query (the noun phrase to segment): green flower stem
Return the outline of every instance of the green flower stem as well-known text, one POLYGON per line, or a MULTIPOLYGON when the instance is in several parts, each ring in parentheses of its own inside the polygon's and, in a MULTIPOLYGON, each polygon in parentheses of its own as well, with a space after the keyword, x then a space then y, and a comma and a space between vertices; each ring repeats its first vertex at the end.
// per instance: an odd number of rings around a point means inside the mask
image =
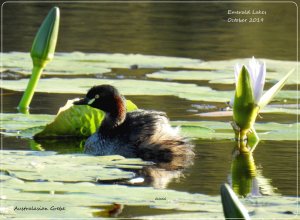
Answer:
POLYGON ((28 111, 29 105, 33 97, 35 89, 37 85, 42 72, 44 68, 40 66, 34 66, 32 72, 32 74, 26 89, 18 106, 18 108, 21 113, 24 113, 28 111))
POLYGON ((18 106, 20 113, 28 113, 28 109, 34 93, 36 87, 42 72, 47 63, 53 59, 56 45, 59 27, 59 23, 60 17, 59 8, 53 7, 48 14, 42 23, 35 37, 31 50, 31 56, 33 63, 33 67, 32 74, 26 89, 20 102, 18 106))

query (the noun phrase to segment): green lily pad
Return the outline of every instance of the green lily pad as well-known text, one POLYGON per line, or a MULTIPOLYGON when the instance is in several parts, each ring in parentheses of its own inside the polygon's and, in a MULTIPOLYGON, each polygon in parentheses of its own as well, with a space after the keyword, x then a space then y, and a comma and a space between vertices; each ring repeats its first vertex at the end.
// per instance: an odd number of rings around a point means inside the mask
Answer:
MULTIPOLYGON (((148 78, 158 79, 177 80, 206 80, 214 84, 234 84, 235 81, 234 76, 234 72, 233 68, 236 63, 244 64, 248 64, 249 59, 233 59, 235 60, 215 61, 211 61, 203 62, 193 68, 198 69, 202 69, 202 71, 198 70, 188 70, 172 71, 162 70, 151 74, 147 74, 148 78)), ((287 61, 282 61, 266 59, 262 59, 262 61, 265 61, 268 69, 267 68, 266 82, 272 82, 281 80, 290 70, 297 67, 297 62, 287 61)), ((297 74, 296 72, 290 76, 286 84, 299 84, 299 79, 297 78, 297 74)))
MULTIPOLYGON (((232 73, 229 77, 233 80, 233 66, 237 63, 243 64, 248 63, 249 59, 238 59, 218 61, 204 61, 197 59, 157 56, 134 54, 112 54, 90 53, 73 52, 71 53, 56 53, 54 62, 49 63, 45 71, 46 74, 64 75, 75 74, 96 74, 108 72, 112 68, 129 68, 133 65, 136 65, 141 68, 177 68, 201 70, 205 71, 209 70, 214 73, 211 75, 206 73, 206 80, 213 79, 212 76, 218 72, 223 78, 223 74, 232 73)), ((14 71, 21 71, 25 74, 30 74, 32 66, 29 53, 18 52, 2 53, 3 69, 14 71)), ((266 62, 267 66, 267 80, 276 79, 274 80, 279 80, 289 71, 297 66, 297 62, 265 59, 260 59, 266 62)), ((299 83, 296 73, 290 79, 288 83, 299 83)), ((187 79, 196 79, 193 74, 185 74, 187 79)), ((159 77, 157 73, 152 77, 159 77)), ((176 72, 174 77, 178 76, 176 72)))
MULTIPOLYGON (((36 92, 65 93, 84 94, 93 85, 110 84, 119 89, 122 94, 127 95, 171 95, 190 100, 216 102, 228 102, 234 94, 234 91, 217 91, 210 88, 193 84, 184 84, 172 82, 147 81, 145 80, 133 80, 125 79, 121 80, 111 79, 91 79, 87 78, 83 79, 79 78, 75 79, 64 79, 53 78, 49 79, 41 79, 36 89, 36 92)), ((2 84, 2 88, 17 91, 23 91, 28 82, 28 79, 23 79, 19 80, 1 80, 2 84)), ((276 100, 289 99, 297 99, 297 91, 284 90, 279 92, 275 98, 276 100)))
POLYGON ((120 165, 124 168, 132 167, 132 165, 148 165, 152 163, 144 162, 139 159, 126 159, 120 156, 109 156, 99 157, 77 154, 66 154, 62 155, 50 154, 48 152, 2 151, 1 153, 2 159, 0 163, 1 170, 7 172, 11 175, 23 180, 35 181, 39 180, 67 182, 85 182, 83 181, 95 182, 98 180, 113 180, 134 178, 134 174, 131 172, 120 170, 114 165, 120 165))
MULTIPOLYGON (((96 132, 104 116, 104 112, 100 110, 84 105, 80 106, 72 106, 73 100, 69 100, 66 106, 62 107, 57 116, 51 115, 37 114, 33 115, 25 114, 13 114, 1 113, 1 125, 0 129, 2 134, 13 136, 31 137, 36 134, 36 138, 55 137, 64 136, 83 137, 87 137, 96 132)), ((126 100, 127 111, 132 111, 137 109, 137 107, 134 103, 129 100, 126 100)))
MULTIPOLYGON (((43 74, 66 75, 76 75, 99 74, 110 72, 112 68, 131 68, 132 65, 136 65, 140 68, 165 68, 163 67, 181 68, 188 66, 196 65, 202 62, 201 60, 185 58, 143 55, 137 54, 112 54, 90 53, 72 52, 74 53, 55 53, 54 61, 48 64, 43 74)), ((32 62, 29 53, 17 52, 12 52, 10 53, 3 53, 2 56, 3 68, 15 72, 20 72, 26 75, 31 74, 32 62)))
POLYGON ((232 71, 220 71, 222 70, 214 71, 185 70, 175 71, 162 70, 157 72, 151 74, 147 74, 146 76, 151 79, 155 79, 174 80, 207 80, 207 81, 211 80, 215 80, 216 78, 222 81, 223 80, 229 78, 235 79, 233 74, 232 71))
MULTIPOLYGON (((181 131, 183 135, 191 138, 210 139, 230 139, 234 138, 234 134, 231 126, 229 122, 204 121, 177 121, 172 123, 172 125, 181 127, 181 131)), ((261 140, 297 140, 297 128, 299 128, 299 123, 287 124, 282 124, 270 122, 271 123, 256 123, 254 126, 258 135, 261 140)))
MULTIPOLYGON (((96 178, 127 178, 131 176, 130 172, 123 171, 117 172, 116 165, 147 165, 147 163, 137 159, 126 159, 120 156, 105 156, 99 157, 76 154, 66 155, 56 155, 55 152, 9 151, 4 150, 0 152, 2 159, 0 163, 2 170, 15 175, 9 176, 0 172, 0 178, 2 190, 1 195, 2 214, 8 217, 26 217, 30 216, 34 218, 41 217, 75 217, 82 218, 87 216, 91 217, 91 213, 105 211, 104 207, 112 203, 123 204, 126 206, 137 206, 135 207, 148 206, 152 209, 182 212, 182 216, 187 217, 207 218, 213 216, 221 219, 223 215, 220 198, 219 196, 210 196, 197 193, 190 193, 164 189, 155 189, 151 187, 142 187, 115 185, 106 185, 93 183, 96 178), (19 210, 15 210, 15 207, 41 207, 50 208, 51 206, 60 207, 66 209, 62 211, 40 211, 28 210, 28 216, 19 210), (53 180, 51 181, 23 181, 19 178, 33 180, 53 180), (76 181, 86 180, 91 182, 78 182, 76 181), (157 198, 165 198, 165 200, 157 200, 157 198), (97 169, 102 172, 93 172, 97 169), (61 182, 52 182, 56 180, 61 182), (74 210, 74 216, 72 214, 74 210)), ((297 199, 294 197, 286 197, 276 195, 265 197, 252 197, 241 200, 249 212, 254 217, 261 217, 266 216, 274 218, 287 217, 294 216, 297 212, 297 199), (286 213, 295 213, 290 215, 286 213)), ((172 217, 172 215, 164 215, 160 217, 172 217)))
MULTIPOLYGON (((7 113, 1 114, 1 126, 2 134, 13 136, 31 137, 36 134, 36 138, 57 137, 69 137, 87 137, 94 133, 101 123, 105 113, 100 110, 85 105, 79 106, 73 106, 72 104, 74 100, 69 100, 66 105, 59 110, 57 116, 40 114, 33 115, 25 114, 11 114, 7 113)), ((132 111, 137 109, 137 106, 129 100, 126 100, 127 111, 132 111)))
POLYGON ((63 136, 68 137, 75 137, 73 136, 84 137, 89 136, 96 131, 98 127, 101 123, 104 117, 105 113, 97 109, 87 106, 72 106, 65 110, 58 113, 53 122, 47 124, 43 130, 35 135, 35 138, 63 137, 63 136))
MULTIPOLYGON (((139 208, 143 206, 149 207, 153 210, 168 210, 172 212, 176 211, 178 215, 187 218, 206 218, 210 217, 223 218, 220 196, 209 196, 197 193, 189 193, 163 189, 155 189, 151 187, 141 187, 114 185, 104 185, 84 182, 80 183, 40 182, 17 182, 15 177, 10 177, 2 182, 2 196, 6 198, 1 201, 3 207, 15 207, 28 206, 49 207, 49 205, 65 207, 65 211, 59 212, 29 212, 29 215, 34 217, 39 216, 44 217, 60 217, 64 216, 67 217, 73 216, 69 211, 78 208, 74 215, 82 218, 89 215, 97 209, 98 212, 104 211, 104 207, 110 204, 115 203, 125 205, 124 212, 126 212, 126 207, 131 206, 139 208), (156 200, 156 198, 162 198, 163 196, 167 200, 156 200)), ((297 199, 294 197, 272 196, 266 197, 257 197, 241 199, 242 202, 253 217, 262 217, 283 218, 294 217, 297 212, 297 199), (288 212, 295 213, 291 215, 287 214, 288 212)), ((151 218, 170 217, 175 217, 171 214, 152 216, 142 216, 143 219, 151 218)), ((5 216, 12 217, 26 216, 20 211, 16 211, 5 216)), ((140 219, 141 217, 132 212, 132 217, 136 217, 140 219)))
MULTIPOLYGON (((106 73, 112 71, 108 68, 104 67, 98 63, 89 63, 89 65, 84 65, 84 64, 73 59, 70 57, 66 62, 64 58, 63 60, 64 55, 59 54, 55 54, 54 61, 49 63, 44 70, 43 74, 48 75, 76 75, 97 74, 101 74, 106 73)), ((18 73, 22 75, 30 75, 32 68, 32 61, 29 53, 17 52, 12 52, 10 53, 4 53, 2 58, 3 66, 5 66, 7 70, 18 73)))
MULTIPOLYGON (((96 132, 102 121, 105 115, 103 111, 90 107, 86 105, 73 105, 74 100, 68 100, 67 104, 59 110, 59 111, 53 122, 47 124, 43 130, 33 136, 38 139, 43 138, 56 137, 54 138, 63 137, 87 137, 96 132)), ((126 105, 127 111, 132 111, 137 109, 137 106, 129 100, 126 100, 126 105)))
MULTIPOLYGON (((162 210, 173 210, 194 212, 198 211, 208 213, 209 216, 212 213, 220 217, 222 215, 218 199, 217 197, 211 197, 199 194, 191 194, 183 192, 179 192, 172 190, 159 190, 148 187, 131 187, 115 185, 99 185, 83 183, 73 183, 75 184, 66 183, 58 184, 54 182, 33 183, 27 182, 27 183, 20 185, 9 186, 5 184, 3 192, 8 198, 2 202, 4 206, 19 206, 24 205, 28 206, 39 203, 38 207, 49 207, 48 204, 65 207, 66 210, 71 209, 74 207, 82 207, 88 208, 90 209, 81 210, 87 213, 81 213, 81 216, 85 216, 97 210, 91 207, 107 206, 112 203, 123 204, 134 207, 149 206, 153 209, 162 210), (154 198, 165 197, 168 201, 159 201, 154 198), (6 190, 12 188, 17 190, 6 190)), ((74 217, 68 212, 62 212, 60 213, 52 212, 51 217, 57 216, 74 217)), ((20 211, 11 216, 20 217, 18 216, 23 214, 20 211)), ((49 213, 42 212, 40 216, 49 216, 49 213)), ((104 210, 99 208, 98 208, 98 212, 104 210)), ((34 212, 30 215, 34 216, 34 212)))
MULTIPOLYGON (((290 108, 289 105, 284 106, 283 104, 282 107, 270 106, 267 107, 260 111, 258 112, 261 113, 265 113, 263 114, 272 113, 289 114, 293 115, 297 115, 298 113, 298 109, 296 108, 290 108)), ((215 111, 213 112, 207 112, 196 114, 197 115, 203 117, 231 117, 233 116, 233 112, 231 111, 215 111)), ((291 104, 294 106, 296 105, 291 104)))
POLYGON ((55 117, 54 115, 40 114, 31 114, 11 113, 1 113, 0 116, 1 123, 0 124, 0 129, 10 133, 17 133, 21 130, 23 130, 34 127, 44 126, 48 123, 52 121, 55 117))
MULTIPOLYGON (((36 115, 14 114, 1 114, 2 121, 1 126, 2 133, 9 135, 15 135, 25 137, 32 137, 36 133, 40 131, 44 127, 35 127, 38 126, 45 125, 53 120, 55 116, 49 115, 36 115)), ((207 121, 175 121, 171 122, 173 126, 180 126, 182 135, 192 138, 211 139, 229 139, 234 138, 234 134, 231 126, 229 122, 207 121)), ((286 124, 274 123, 256 123, 255 128, 261 140, 297 140, 297 128, 299 125, 299 123, 286 124)))
MULTIPOLYGON (((218 61, 210 61, 204 62, 198 65, 197 68, 204 69, 210 69, 216 71, 222 71, 225 73, 232 72, 231 76, 229 75, 230 80, 221 80, 217 78, 217 79, 211 81, 210 83, 220 83, 224 84, 230 83, 230 84, 234 83, 234 73, 233 68, 236 63, 243 64, 248 64, 249 60, 248 58, 246 59, 237 59, 218 61)), ((265 62, 266 63, 267 71, 266 80, 270 82, 274 80, 274 81, 278 81, 282 79, 291 69, 297 69, 297 62, 291 61, 285 61, 266 59, 258 59, 265 62)), ((300 82, 300 81, 297 76, 297 72, 295 71, 289 78, 289 79, 286 84, 299 84, 300 82)))
MULTIPOLYGON (((82 94, 86 94, 86 92, 92 85, 109 84, 114 86, 120 90, 123 95, 172 95, 187 99, 194 100, 215 101, 224 102, 229 101, 231 96, 233 92, 218 92, 207 87, 200 87, 194 84, 184 84, 168 82, 149 81, 143 80, 133 80, 125 79, 121 80, 109 79, 79 79, 63 79, 53 78, 51 79, 41 79, 36 89, 36 92, 68 93, 82 94)), ((2 80, 2 88, 18 91, 23 91, 28 81, 27 79, 22 79, 20 80, 2 80)))

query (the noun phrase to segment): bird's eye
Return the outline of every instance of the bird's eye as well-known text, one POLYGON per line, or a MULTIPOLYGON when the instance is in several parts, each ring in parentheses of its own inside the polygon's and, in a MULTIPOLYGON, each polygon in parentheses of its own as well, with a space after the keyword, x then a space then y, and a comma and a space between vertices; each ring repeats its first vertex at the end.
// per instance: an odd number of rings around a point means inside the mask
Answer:
POLYGON ((97 94, 95 95, 95 99, 97 99, 101 96, 98 94, 97 94))

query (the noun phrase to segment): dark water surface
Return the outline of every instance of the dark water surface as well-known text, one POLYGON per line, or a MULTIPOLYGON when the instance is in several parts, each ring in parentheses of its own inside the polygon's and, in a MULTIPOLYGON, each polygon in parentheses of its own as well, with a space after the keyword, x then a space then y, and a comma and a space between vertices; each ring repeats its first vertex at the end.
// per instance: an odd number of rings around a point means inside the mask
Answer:
MULTIPOLYGON (((108 3, 69 3, 6 3, 3 7, 3 51, 29 51, 36 31, 45 15, 52 6, 58 6, 61 10, 61 25, 57 51, 64 52, 80 51, 87 52, 120 53, 133 53, 185 57, 207 60, 219 60, 257 56, 255 57, 285 60, 296 60, 296 6, 292 3, 257 3, 253 4, 235 3, 108 3), (264 23, 227 23, 229 9, 234 10, 258 9, 267 11, 267 15, 258 17, 264 17, 264 23)), ((231 167, 231 152, 234 146, 234 141, 195 140, 197 156, 193 166, 186 170, 185 177, 178 182, 173 181, 168 188, 184 191, 203 193, 213 195, 218 195, 220 186, 223 182, 228 181, 231 167)), ((284 195, 297 195, 297 143, 293 141, 261 141, 254 153, 255 163, 269 188, 284 195)), ((214 107, 209 111, 215 111, 227 106, 223 103, 202 103, 185 100, 170 96, 132 96, 128 97, 141 108, 159 110, 167 112, 171 120, 201 120, 191 112, 194 104, 206 104, 214 107)), ((48 94, 36 93, 31 106, 31 113, 56 114, 59 107, 64 105, 66 100, 79 96, 72 94, 48 94)), ((9 91, 3 91, 3 112, 17 112, 16 107, 21 97, 21 93, 9 91)), ((7 137, 3 137, 3 145, 5 149, 29 149, 30 140, 7 137)), ((296 122, 296 116, 269 115, 259 121, 271 121, 281 123, 292 123, 296 122)), ((66 149, 57 149, 53 146, 49 150, 55 150, 61 153, 74 152, 74 148, 66 149)), ((228 121, 232 118, 213 118, 218 121, 228 121)))
POLYGON ((116 3, 85 3, 66 3, 7 3, 3 5, 3 51, 29 51, 35 34, 42 20, 52 6, 58 6, 61 10, 61 17, 60 34, 56 51, 65 52, 77 51, 88 52, 121 53, 134 53, 185 57, 209 60, 220 60, 255 56, 261 58, 267 58, 283 60, 296 60, 297 37, 296 32, 296 5, 290 2, 276 3, 265 2, 257 3, 200 3, 188 3, 184 1, 180 3, 165 3, 159 2, 137 3, 130 2, 116 3), (229 15, 228 10, 236 11, 249 10, 257 10, 266 11, 266 15, 229 15), (236 23, 228 22, 228 18, 263 18, 264 22, 254 23, 236 23))

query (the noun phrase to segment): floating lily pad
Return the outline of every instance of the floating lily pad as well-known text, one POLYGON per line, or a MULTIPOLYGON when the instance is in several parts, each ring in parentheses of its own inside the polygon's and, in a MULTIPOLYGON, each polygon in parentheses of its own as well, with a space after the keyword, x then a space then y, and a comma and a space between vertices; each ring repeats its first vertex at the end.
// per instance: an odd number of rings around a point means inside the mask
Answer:
POLYGON ((64 137, 85 137, 89 136, 94 133, 95 133, 98 127, 101 123, 103 119, 105 114, 103 111, 87 106, 81 105, 83 106, 69 106, 69 108, 58 113, 53 122, 47 124, 43 130, 35 135, 35 138, 64 137))
MULTIPOLYGON (((289 105, 285 105, 287 106, 281 106, 283 107, 279 108, 275 106, 269 106, 258 112, 261 113, 275 113, 286 114, 297 115, 298 113, 298 109, 296 108, 290 108, 289 105)), ((203 117, 231 117, 233 116, 233 112, 231 111, 215 111, 213 112, 205 112, 197 114, 196 115, 203 117)))
MULTIPOLYGON (((109 84, 114 86, 119 89, 122 94, 127 95, 172 95, 192 100, 197 100, 214 101, 225 102, 229 100, 233 93, 234 92, 218 92, 207 87, 199 87, 194 84, 184 84, 168 82, 149 81, 143 80, 131 80, 125 79, 121 80, 109 79, 63 79, 54 78, 50 79, 41 79, 36 89, 37 92, 66 93, 85 94, 90 87, 94 85, 109 84)), ((2 87, 6 89, 14 90, 19 91, 23 91, 28 81, 27 79, 23 79, 18 81, 12 80, 8 80, 2 81, 2 87)))
MULTIPOLYGON (((139 54, 112 54, 90 53, 72 52, 74 53, 56 53, 54 61, 48 64, 44 72, 45 74, 66 75, 102 74, 110 71, 111 68, 130 68, 134 65, 140 68, 162 68, 167 67, 178 68, 182 68, 186 66, 190 66, 197 65, 202 62, 201 60, 185 58, 143 55, 139 54)), ((17 52, 13 52, 11 53, 3 53, 2 56, 3 68, 13 71, 22 72, 25 74, 31 74, 32 62, 29 53, 17 52)))
MULTIPOLYGON (((234 134, 231 126, 229 122, 204 121, 193 122, 191 121, 179 121, 175 122, 172 122, 172 125, 181 127, 182 134, 189 137, 193 138, 210 139, 230 139, 234 138, 234 134)), ((254 126, 258 135, 261 140, 297 140, 297 128, 299 128, 299 123, 287 124, 282 124, 270 122, 271 123, 256 123, 254 126)))
MULTIPOLYGON (((104 185, 84 182, 80 183, 41 182, 19 182, 13 181, 16 177, 11 177, 2 182, 2 195, 6 197, 2 202, 2 206, 7 208, 11 207, 30 206, 40 205, 37 207, 49 207, 49 205, 64 207, 66 211, 60 212, 51 212, 51 217, 71 216, 69 211, 77 207, 79 208, 75 213, 76 217, 84 217, 95 211, 97 206, 103 208, 97 208, 97 212, 102 211, 104 206, 114 203, 125 205, 124 212, 126 212, 126 207, 130 206, 137 207, 145 206, 151 209, 177 211, 179 216, 187 218, 205 218, 212 217, 223 218, 220 196, 209 196, 197 193, 189 193, 172 190, 155 189, 151 187, 141 187, 113 185, 104 185), (165 200, 157 200, 157 198, 165 198, 165 200), (15 182, 15 184, 10 183, 15 182)), ((253 217, 264 217, 266 216, 274 218, 281 217, 295 217, 297 210, 297 199, 293 197, 272 196, 266 197, 257 197, 241 199, 242 202, 253 217), (290 215, 287 213, 295 213, 290 215)), ((14 217, 25 216, 19 210, 14 213, 7 214, 7 217, 14 217)), ((46 217, 50 216, 49 212, 38 212, 41 217, 46 217)), ((159 215, 156 217, 175 217, 171 214, 169 215, 159 215)), ((141 217, 134 214, 133 212, 131 217, 141 217)), ((156 218, 153 215, 148 217, 156 218)), ((33 217, 35 213, 30 213, 33 217)))
POLYGON ((6 132, 15 133, 28 128, 43 126, 52 121, 55 117, 55 115, 39 114, 31 114, 11 113, 1 113, 0 116, 1 123, 0 124, 0 128, 1 130, 5 130, 6 132))
MULTIPOLYGON (((43 138, 56 137, 54 138, 63 137, 87 137, 95 133, 99 126, 100 126, 105 114, 104 112, 95 108, 90 107, 86 105, 78 105, 80 106, 73 105, 74 100, 69 100, 65 106, 60 109, 54 121, 49 124, 47 124, 45 128, 39 133, 35 134, 35 138, 43 138)), ((132 111, 137 109, 137 106, 129 100, 126 100, 126 107, 127 111, 132 111)))
POLYGON ((115 165, 121 165, 124 169, 128 164, 130 168, 133 165, 147 165, 147 162, 143 162, 139 159, 126 159, 120 156, 111 156, 99 157, 77 154, 72 154, 58 155, 54 154, 50 155, 46 152, 42 152, 2 151, 1 154, 2 159, 0 163, 1 170, 7 172, 11 175, 20 179, 34 181, 39 180, 69 182, 81 182, 86 181, 95 182, 98 180, 112 180, 133 178, 134 176, 133 172, 123 171, 113 166, 115 165))
MULTIPOLYGON (((297 69, 297 62, 291 61, 285 61, 266 59, 258 59, 266 63, 267 70, 267 74, 266 77, 267 81, 271 81, 273 80, 278 81, 284 77, 291 69, 297 69)), ((197 68, 207 69, 211 69, 215 71, 232 72, 232 76, 228 76, 231 78, 230 81, 226 80, 222 80, 216 79, 211 81, 211 83, 233 83, 233 75, 234 71, 233 70, 234 65, 237 63, 241 64, 241 65, 250 63, 248 58, 246 59, 237 59, 218 61, 210 61, 204 62, 197 66, 197 68)), ((288 81, 287 80, 287 84, 299 84, 300 82, 297 76, 297 72, 295 71, 290 77, 288 81)))
MULTIPOLYGON (((109 84, 114 86, 119 89, 122 94, 127 95, 171 95, 190 100, 217 102, 225 102, 230 101, 231 97, 233 97, 234 91, 217 91, 208 87, 198 86, 194 84, 184 84, 172 82, 147 81, 145 80, 133 80, 125 79, 121 80, 111 79, 88 79, 90 78, 82 79, 79 78, 75 79, 64 79, 52 78, 50 79, 41 79, 36 89, 36 92, 64 93, 85 94, 90 87, 94 85, 109 84)), ((28 79, 23 79, 19 80, 1 80, 2 84, 2 88, 18 91, 23 91, 28 83, 28 79)), ((297 99, 297 91, 283 90, 276 95, 275 100, 290 99, 297 99)))
MULTIPOLYGON (((97 129, 101 123, 105 113, 100 110, 85 105, 77 106, 73 106, 73 100, 69 100, 65 106, 60 109, 56 117, 51 115, 40 115, 18 114, 1 114, 1 125, 0 129, 6 131, 2 131, 2 134, 11 135, 20 135, 24 137, 31 137, 35 135, 36 138, 57 137, 87 137, 94 133, 97 129)), ((126 100, 127 111, 132 111, 137 109, 137 106, 129 100, 126 100)))
MULTIPOLYGON (((115 54, 89 53, 74 52, 70 53, 56 53, 54 62, 49 63, 44 73, 52 73, 57 75, 61 74, 62 75, 75 74, 104 73, 108 71, 112 68, 129 68, 134 65, 141 68, 176 68, 202 70, 217 71, 224 73, 233 73, 233 66, 237 63, 244 64, 248 64, 249 59, 238 59, 218 61, 204 61, 197 59, 159 56, 144 55, 138 54, 115 54)), ((31 73, 32 63, 29 53, 18 52, 2 53, 3 70, 13 70, 20 71, 25 70, 29 74, 31 73)), ((260 59, 266 62, 267 66, 267 79, 272 79, 279 80, 289 71, 297 66, 297 62, 289 61, 284 61, 265 59, 260 59)), ((296 72, 290 79, 289 83, 299 83, 296 72)), ((205 74, 208 80, 213 76, 205 74)), ((186 75, 186 79, 190 79, 192 76, 186 75)), ((233 79, 233 75, 228 77, 233 79)))
MULTIPOLYGON (((231 70, 227 69, 221 70, 203 71, 198 70, 189 70, 171 71, 163 70, 149 74, 147 74, 147 77, 151 79, 172 80, 178 80, 182 81, 189 80, 198 80, 209 81, 209 83, 216 84, 234 84, 235 82, 233 71, 233 67, 231 67, 231 70)), ((280 80, 284 75, 283 73, 275 72, 268 72, 266 76, 266 82, 274 83, 280 80)), ((297 80, 297 76, 296 71, 295 73, 291 75, 289 81, 288 79, 287 84, 300 84, 297 80)), ((292 69, 291 67, 289 70, 292 69)), ((289 71, 285 72, 286 73, 289 71)))
MULTIPOLYGON (((229 122, 207 121, 173 121, 172 124, 174 126, 180 126, 182 134, 185 136, 193 138, 210 139, 230 139, 234 137, 234 134, 231 126, 229 122)), ((13 114, 2 114, 1 120, 2 119, 4 123, 1 124, 2 133, 6 132, 5 134, 17 135, 25 137, 31 137, 37 132, 41 130, 41 127, 35 127, 38 126, 45 125, 53 120, 54 116, 48 115, 35 115, 13 114), (14 127, 15 125, 15 129, 9 130, 14 127), (19 123, 19 121, 24 123, 19 123)), ((299 127, 299 123, 285 124, 275 123, 269 122, 271 123, 256 123, 255 128, 261 140, 297 140, 297 127, 299 127)))
POLYGON ((218 70, 219 71, 214 71, 186 70, 174 71, 162 70, 145 76, 149 77, 147 78, 170 80, 203 80, 207 81, 211 80, 215 80, 216 78, 221 80, 225 79, 230 78, 234 79, 234 76, 232 72, 228 71, 227 72, 218 70))
MULTIPOLYGON (((78 75, 97 74, 101 74, 106 73, 112 71, 108 68, 104 67, 98 63, 89 63, 89 65, 86 65, 71 58, 72 56, 67 60, 61 58, 65 57, 59 54, 55 54, 55 62, 50 62, 47 66, 43 73, 43 74, 52 75, 52 74, 57 75, 78 75)), ((3 66, 5 66, 7 70, 18 73, 22 75, 30 75, 32 68, 32 62, 31 57, 29 53, 15 52, 10 53, 4 53, 2 57, 3 66)))
MULTIPOLYGON (((38 204, 34 201, 39 201, 39 207, 49 207, 48 205, 52 203, 52 205, 65 207, 66 210, 71 209, 74 207, 85 207, 90 209, 83 210, 88 213, 81 213, 82 216, 86 216, 96 210, 92 207, 106 206, 112 203, 123 204, 127 206, 148 206, 153 209, 178 210, 193 212, 198 210, 209 214, 214 213, 221 218, 222 214, 222 211, 217 197, 211 197, 199 194, 191 194, 183 192, 179 192, 172 190, 159 190, 148 187, 131 187, 115 185, 99 185, 83 183, 79 184, 74 184, 64 183, 60 184, 48 182, 38 183, 28 183, 11 186, 4 184, 3 193, 7 195, 7 199, 3 201, 3 205, 10 206, 16 206, 38 204), (165 196, 166 201, 154 200, 165 196), (17 190, 6 190, 11 188, 16 189, 17 190)), ((51 217, 63 215, 70 216, 70 212, 63 212, 59 213, 53 212, 51 217)), ((49 213, 42 212, 40 216, 49 216, 49 213)), ((23 213, 17 212, 13 216, 17 217, 23 213)), ((99 207, 97 211, 102 211, 99 207)))

